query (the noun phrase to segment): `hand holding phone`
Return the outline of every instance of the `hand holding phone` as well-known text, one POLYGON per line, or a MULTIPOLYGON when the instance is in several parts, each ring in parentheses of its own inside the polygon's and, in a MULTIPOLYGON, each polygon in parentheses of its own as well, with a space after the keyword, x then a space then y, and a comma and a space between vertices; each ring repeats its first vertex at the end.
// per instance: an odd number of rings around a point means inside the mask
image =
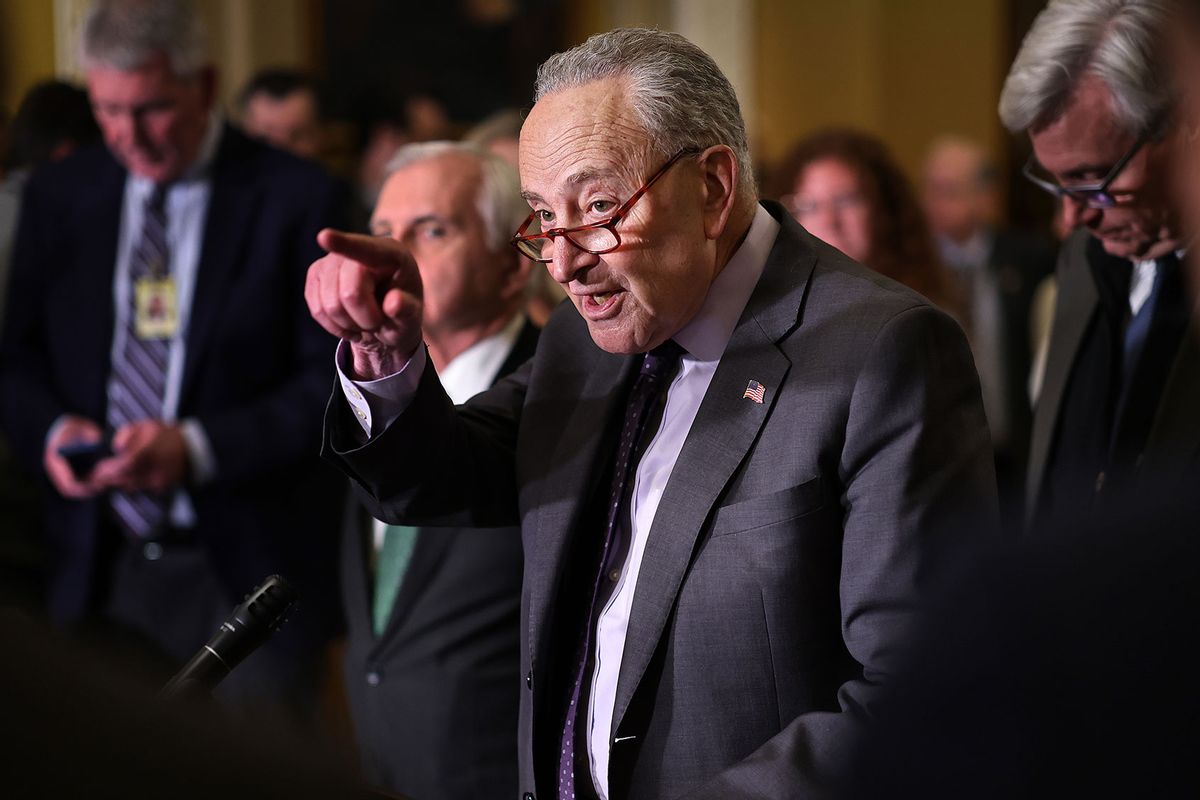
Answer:
MULTIPOLYGON (((59 450, 80 444, 100 442, 106 438, 104 428, 96 422, 78 415, 66 414, 59 418, 52 427, 45 443, 43 454, 43 467, 50 482, 62 496, 73 499, 86 499, 95 496, 102 490, 89 479, 79 479, 71 465, 59 450)), ((84 463, 81 468, 88 466, 84 463)))
POLYGON ((60 446, 57 451, 68 464, 72 473, 77 481, 83 481, 87 479, 98 462, 103 459, 113 455, 111 437, 106 436, 98 441, 89 442, 77 441, 60 446))

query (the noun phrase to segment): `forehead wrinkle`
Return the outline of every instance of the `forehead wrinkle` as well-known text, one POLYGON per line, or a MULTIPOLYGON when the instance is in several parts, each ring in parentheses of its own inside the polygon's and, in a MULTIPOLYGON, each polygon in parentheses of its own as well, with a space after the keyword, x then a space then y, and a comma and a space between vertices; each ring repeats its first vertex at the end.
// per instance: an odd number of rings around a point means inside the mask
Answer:
MULTIPOLYGON (((590 181, 615 177, 635 185, 640 183, 643 164, 652 148, 645 130, 631 115, 625 98, 615 90, 619 86, 591 84, 560 92, 543 99, 530 115, 522 132, 526 177, 540 183, 545 180, 554 186, 554 194, 560 196, 590 181)), ((522 193, 527 200, 545 200, 541 195, 547 187, 525 186, 522 193)))

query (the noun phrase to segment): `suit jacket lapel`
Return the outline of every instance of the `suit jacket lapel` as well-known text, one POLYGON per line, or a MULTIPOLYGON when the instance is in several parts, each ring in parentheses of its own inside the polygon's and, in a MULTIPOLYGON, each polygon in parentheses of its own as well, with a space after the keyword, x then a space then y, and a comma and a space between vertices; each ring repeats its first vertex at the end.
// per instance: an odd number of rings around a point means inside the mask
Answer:
POLYGON ((399 590, 394 600, 384 632, 376 642, 388 641, 392 634, 401 627, 407 615, 413 607, 416 600, 424 594, 425 588, 437 571, 450 549, 455 536, 438 530, 427 531, 419 530, 410 561, 404 572, 399 590))
POLYGON ((1097 307, 1099 297, 1088 263, 1088 254, 1092 247, 1092 237, 1084 231, 1075 235, 1088 239, 1070 244, 1064 268, 1059 271, 1059 286, 1042 391, 1037 403, 1030 448, 1030 457, 1026 496, 1026 518, 1031 519, 1036 510, 1051 445, 1067 383, 1085 333, 1097 307))
POLYGON ((659 643, 700 536, 727 483, 748 454, 771 410, 791 364, 775 344, 795 326, 815 263, 815 255, 802 242, 807 235, 783 213, 775 213, 785 220, 758 284, 726 348, 681 451, 656 512, 643 555, 628 626, 616 697, 612 732, 616 731, 659 643), (742 397, 750 379, 768 387, 762 405, 742 397))
POLYGON ((222 306, 221 293, 231 280, 230 273, 242 263, 240 257, 246 237, 254 222, 259 192, 254 182, 254 176, 239 153, 244 145, 240 135, 226 125, 212 168, 212 184, 187 337, 188 345, 181 390, 181 397, 188 397, 202 353, 222 306))

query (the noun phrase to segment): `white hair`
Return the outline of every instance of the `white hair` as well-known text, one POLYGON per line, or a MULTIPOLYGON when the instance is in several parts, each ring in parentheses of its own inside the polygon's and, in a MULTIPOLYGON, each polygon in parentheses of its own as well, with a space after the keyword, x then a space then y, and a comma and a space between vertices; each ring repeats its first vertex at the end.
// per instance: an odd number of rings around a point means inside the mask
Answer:
POLYGON ((1130 132, 1139 136, 1159 133, 1173 102, 1161 36, 1163 23, 1169 18, 1166 0, 1053 0, 1037 17, 1008 73, 998 108, 1002 122, 1012 133, 1039 128, 1056 120, 1063 112, 1081 79, 1087 75, 1097 76, 1110 91, 1117 120, 1130 132))
POLYGON ((685 148, 699 151, 714 145, 726 145, 736 153, 742 190, 754 193, 755 185, 744 120, 732 85, 709 55, 679 34, 654 29, 626 28, 595 35, 580 45, 549 58, 538 69, 534 102, 552 93, 604 79, 625 80, 631 105, 656 149, 666 158, 685 148))
POLYGON ((190 76, 211 63, 204 26, 196 10, 188 0, 94 0, 81 26, 79 49, 80 63, 86 68, 102 66, 123 70, 137 70, 158 52, 164 53, 175 76, 190 76))
POLYGON ((463 155, 477 162, 482 172, 477 204, 487 232, 488 246, 495 253, 505 248, 515 232, 529 215, 529 207, 521 195, 519 178, 516 170, 509 162, 473 144, 447 141, 432 141, 405 145, 399 148, 385 167, 384 178, 410 165, 450 155, 463 155))

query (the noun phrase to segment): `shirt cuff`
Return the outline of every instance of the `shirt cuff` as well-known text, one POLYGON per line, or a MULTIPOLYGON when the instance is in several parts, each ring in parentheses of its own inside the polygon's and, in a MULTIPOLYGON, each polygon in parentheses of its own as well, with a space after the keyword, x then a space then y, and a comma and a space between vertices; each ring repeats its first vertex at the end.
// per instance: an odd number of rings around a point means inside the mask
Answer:
POLYGON ((426 365, 427 356, 425 346, 419 346, 404 366, 396 373, 372 381, 356 381, 347 376, 350 371, 350 347, 343 339, 339 344, 335 356, 335 364, 343 393, 354 415, 368 438, 384 430, 406 410, 415 394, 426 365))
POLYGON ((191 483, 198 486, 210 481, 216 476, 217 470, 216 460, 209 439, 198 419, 190 418, 180 421, 180 429, 187 447, 190 470, 191 483))

